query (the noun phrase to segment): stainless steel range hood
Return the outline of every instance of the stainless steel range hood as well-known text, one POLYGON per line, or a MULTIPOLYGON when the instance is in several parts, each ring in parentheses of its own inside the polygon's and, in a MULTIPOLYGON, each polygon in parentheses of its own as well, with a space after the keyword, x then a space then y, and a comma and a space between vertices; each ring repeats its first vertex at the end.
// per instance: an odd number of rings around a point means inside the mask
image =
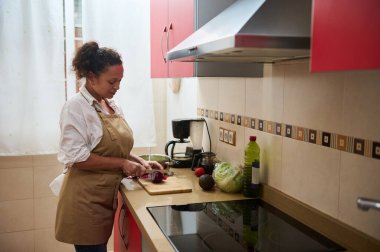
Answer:
POLYGON ((208 62, 257 62, 262 63, 309 57, 311 13, 312 0, 238 0, 196 31, 191 35, 167 53, 167 59, 177 61, 208 62))

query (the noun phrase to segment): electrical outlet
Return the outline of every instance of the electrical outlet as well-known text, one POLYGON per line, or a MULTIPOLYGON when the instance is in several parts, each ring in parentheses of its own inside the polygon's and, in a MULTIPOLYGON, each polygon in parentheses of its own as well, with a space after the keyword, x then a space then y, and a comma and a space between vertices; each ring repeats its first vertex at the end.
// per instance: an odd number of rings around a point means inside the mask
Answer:
POLYGON ((229 137, 228 141, 229 139, 228 143, 235 146, 236 144, 236 133, 235 131, 231 131, 230 129, 229 133, 229 137))
POLYGON ((224 141, 224 129, 220 127, 219 130, 219 139, 220 141, 224 141))
POLYGON ((236 146, 236 131, 224 129, 225 128, 220 127, 219 130, 219 140, 228 144, 236 146))
POLYGON ((224 130, 224 137, 223 141, 227 143, 229 142, 229 131, 225 129, 224 130))

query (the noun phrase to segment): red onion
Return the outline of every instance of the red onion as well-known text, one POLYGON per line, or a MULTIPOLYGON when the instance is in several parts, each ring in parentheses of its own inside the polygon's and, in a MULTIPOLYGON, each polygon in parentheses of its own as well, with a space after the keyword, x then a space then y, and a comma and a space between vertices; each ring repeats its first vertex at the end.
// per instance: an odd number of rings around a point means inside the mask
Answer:
POLYGON ((162 173, 158 171, 155 171, 151 173, 150 176, 152 182, 155 183, 160 183, 162 182, 164 177, 162 173))

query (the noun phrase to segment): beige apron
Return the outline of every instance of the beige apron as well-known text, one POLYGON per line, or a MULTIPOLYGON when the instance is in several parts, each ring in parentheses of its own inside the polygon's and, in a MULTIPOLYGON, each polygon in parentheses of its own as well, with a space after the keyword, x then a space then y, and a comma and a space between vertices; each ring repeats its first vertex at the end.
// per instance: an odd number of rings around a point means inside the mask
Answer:
MULTIPOLYGON (((114 219, 115 211, 117 207, 117 194, 123 174, 121 170, 105 170, 87 171, 74 168, 70 168, 65 176, 58 202, 55 229, 56 235, 56 239, 62 242, 80 245, 94 245, 106 243, 111 235, 114 219)), ((91 153, 102 156, 113 157, 128 158, 133 145, 133 138, 131 129, 125 121, 120 117, 116 115, 108 115, 98 112, 102 122, 103 130, 103 135, 101 140, 91 153)))

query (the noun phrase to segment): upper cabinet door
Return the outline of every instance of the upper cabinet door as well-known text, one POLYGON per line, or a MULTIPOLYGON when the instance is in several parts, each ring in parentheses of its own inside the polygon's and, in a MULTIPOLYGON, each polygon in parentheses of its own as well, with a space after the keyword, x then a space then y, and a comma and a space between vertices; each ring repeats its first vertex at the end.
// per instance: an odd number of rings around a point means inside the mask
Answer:
POLYGON ((150 0, 150 25, 151 43, 150 41, 151 49, 151 78, 163 78, 168 77, 168 65, 164 59, 168 48, 167 40, 168 32, 168 0, 150 0))
MULTIPOLYGON (((194 0, 169 0, 169 17, 168 21, 169 29, 168 39, 169 49, 170 50, 189 36, 194 32, 194 0)), ((194 76, 194 64, 191 62, 178 62, 170 61, 169 64, 169 77, 190 77, 194 76)))
POLYGON ((166 62, 165 59, 167 52, 194 32, 194 0, 151 0, 150 3, 151 18, 150 22, 151 28, 151 77, 154 78, 179 77, 192 77, 194 74, 193 62, 166 62))
POLYGON ((313 0, 312 30, 311 65, 311 72, 349 70, 372 69, 380 69, 380 0, 367 0, 363 1, 355 0, 336 0, 332 1, 320 0, 313 0))

